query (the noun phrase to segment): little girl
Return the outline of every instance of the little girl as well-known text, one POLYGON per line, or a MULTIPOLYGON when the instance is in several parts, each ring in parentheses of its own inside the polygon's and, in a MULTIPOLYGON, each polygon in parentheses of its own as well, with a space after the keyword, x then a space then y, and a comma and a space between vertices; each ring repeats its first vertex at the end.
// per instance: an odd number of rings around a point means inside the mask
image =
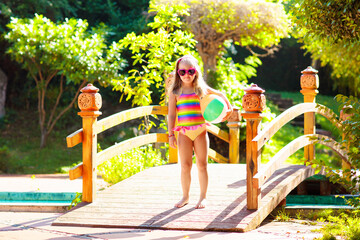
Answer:
POLYGON ((168 114, 169 146, 175 148, 177 144, 181 165, 181 181, 183 196, 181 200, 174 206, 180 208, 189 203, 189 194, 191 179, 192 157, 194 150, 196 158, 196 163, 198 170, 200 189, 200 197, 198 202, 195 207, 198 209, 205 208, 206 204, 206 196, 208 184, 207 161, 208 157, 209 139, 207 134, 205 121, 202 115, 200 107, 200 98, 210 93, 216 94, 223 98, 227 104, 229 110, 223 121, 229 117, 232 111, 232 106, 226 97, 220 92, 209 87, 204 80, 199 66, 196 59, 190 55, 186 55, 176 61, 175 78, 172 85, 169 90, 168 114), (177 142, 173 131, 179 131, 178 140, 177 142), (176 111, 178 115, 178 123, 175 128, 176 115, 176 111))

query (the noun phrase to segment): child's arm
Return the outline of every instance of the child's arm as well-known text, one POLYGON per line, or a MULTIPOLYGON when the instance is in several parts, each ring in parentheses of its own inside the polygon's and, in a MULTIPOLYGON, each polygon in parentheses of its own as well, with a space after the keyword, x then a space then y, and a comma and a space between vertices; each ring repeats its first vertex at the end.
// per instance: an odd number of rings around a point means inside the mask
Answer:
POLYGON ((173 129, 175 127, 176 115, 176 96, 171 92, 169 93, 168 110, 168 125, 169 143, 170 147, 176 148, 176 140, 173 129))
POLYGON ((226 115, 222 121, 223 121, 227 120, 233 111, 233 108, 231 104, 225 95, 221 92, 212 88, 208 87, 207 92, 208 90, 208 94, 209 93, 215 94, 219 96, 225 101, 227 105, 229 110, 228 110, 226 115))

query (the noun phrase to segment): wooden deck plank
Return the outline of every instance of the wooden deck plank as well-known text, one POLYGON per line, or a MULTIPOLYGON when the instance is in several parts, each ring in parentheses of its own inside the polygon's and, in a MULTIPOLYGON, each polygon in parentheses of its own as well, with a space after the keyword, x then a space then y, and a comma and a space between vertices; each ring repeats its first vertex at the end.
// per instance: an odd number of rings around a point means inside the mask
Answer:
POLYGON ((208 203, 205 209, 194 209, 200 192, 197 175, 197 170, 195 164, 192 171, 192 183, 190 195, 190 203, 181 209, 172 207, 181 197, 180 172, 180 165, 172 164, 145 170, 105 190, 98 193, 97 201, 82 207, 73 210, 61 216, 54 221, 52 225, 69 226, 143 228, 190 230, 238 231, 242 232, 251 230, 257 227, 290 191, 298 185, 303 179, 315 173, 311 168, 299 165, 283 166, 262 186, 261 201, 259 210, 246 210, 246 166, 242 164, 209 164, 208 169, 209 174, 208 203))

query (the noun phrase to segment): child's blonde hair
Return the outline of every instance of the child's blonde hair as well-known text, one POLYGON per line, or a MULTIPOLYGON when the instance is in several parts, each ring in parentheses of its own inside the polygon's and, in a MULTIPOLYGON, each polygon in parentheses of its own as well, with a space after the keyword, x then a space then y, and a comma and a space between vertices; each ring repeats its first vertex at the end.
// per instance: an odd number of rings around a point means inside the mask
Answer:
POLYGON ((172 85, 169 91, 178 96, 180 95, 181 85, 181 79, 178 73, 179 67, 180 62, 183 62, 195 68, 196 70, 195 77, 193 81, 193 84, 195 92, 199 97, 202 97, 207 94, 207 90, 208 86, 203 78, 203 76, 199 65, 197 59, 190 55, 185 55, 177 60, 176 62, 175 73, 175 77, 172 85))

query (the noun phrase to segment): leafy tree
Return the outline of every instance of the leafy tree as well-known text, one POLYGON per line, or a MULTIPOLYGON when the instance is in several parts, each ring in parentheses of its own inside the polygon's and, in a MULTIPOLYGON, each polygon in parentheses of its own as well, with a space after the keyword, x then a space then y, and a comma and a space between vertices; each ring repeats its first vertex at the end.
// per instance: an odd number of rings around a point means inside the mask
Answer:
POLYGON ((150 3, 150 12, 155 11, 156 15, 153 22, 147 25, 152 28, 151 32, 138 35, 134 33, 129 33, 122 39, 119 42, 121 48, 129 49, 132 54, 132 69, 129 70, 128 76, 123 79, 118 79, 113 81, 114 89, 122 92, 127 95, 127 100, 133 97, 133 105, 140 105, 142 106, 151 104, 153 100, 151 95, 154 91, 164 96, 164 79, 168 77, 169 73, 173 71, 176 59, 183 55, 191 53, 196 56, 194 49, 196 42, 193 38, 193 35, 185 31, 180 30, 182 23, 179 16, 187 14, 187 9, 185 5, 178 5, 174 6, 164 5, 158 6, 150 3))
POLYGON ((274 45, 278 44, 281 38, 286 37, 289 30, 288 19, 282 4, 265 1, 248 1, 242 0, 238 1, 222 0, 212 0, 208 1, 202 0, 157 0, 157 4, 170 3, 174 4, 183 3, 189 4, 189 15, 185 15, 183 19, 189 29, 194 35, 194 37, 198 42, 196 46, 204 64, 204 71, 206 74, 209 70, 216 71, 217 58, 224 53, 225 46, 226 41, 231 41, 235 44, 246 47, 255 55, 261 56, 253 51, 251 47, 256 47, 265 51, 265 53, 271 53, 275 50, 274 45))
POLYGON ((87 31, 88 25, 86 21, 73 19, 68 19, 62 23, 56 24, 47 18, 40 15, 35 15, 34 19, 24 19, 12 18, 8 26, 10 30, 4 37, 10 44, 8 51, 12 58, 28 71, 29 76, 35 81, 38 98, 38 103, 39 123, 41 134, 41 140, 40 147, 44 147, 48 136, 61 116, 72 107, 78 95, 81 88, 88 82, 99 81, 100 84, 107 84, 110 80, 118 75, 118 72, 124 65, 119 52, 118 45, 114 43, 108 48, 105 43, 104 31, 100 29, 94 29, 92 34, 87 31), (71 102, 64 108, 58 109, 61 97, 65 90, 63 87, 77 85, 78 90, 71 102), (57 96, 54 102, 46 105, 46 100, 51 100, 48 95, 50 87, 58 83, 57 96))
MULTIPOLYGON (((24 91, 25 87, 24 88, 21 82, 21 77, 16 78, 15 76, 22 73, 19 69, 20 67, 9 59, 11 58, 5 54, 8 44, 4 38, 4 33, 7 31, 6 26, 10 21, 10 17, 33 17, 35 13, 43 14, 53 20, 58 20, 66 15, 74 14, 75 8, 71 6, 67 0, 40 0, 36 1, 24 0, 4 0, 0 2, 0 67, 0 76, 5 76, 0 78, 0 99, 4 99, 0 103, 0 112, 5 113, 5 105, 6 95, 9 96, 11 92, 18 91, 24 91), (8 81, 4 80, 8 78, 8 81), (9 87, 7 86, 9 81, 9 87), (9 88, 9 91, 5 90, 9 88)), ((14 95, 27 95, 22 92, 24 94, 18 94, 11 93, 14 95)))
POLYGON ((359 67, 360 61, 360 30, 360 2, 356 0, 319 0, 317 1, 295 0, 292 6, 292 11, 297 33, 303 43, 306 50, 311 53, 313 59, 319 59, 323 65, 329 64, 333 70, 332 74, 336 81, 337 86, 347 86, 352 93, 358 95, 360 92, 360 71, 359 67))

